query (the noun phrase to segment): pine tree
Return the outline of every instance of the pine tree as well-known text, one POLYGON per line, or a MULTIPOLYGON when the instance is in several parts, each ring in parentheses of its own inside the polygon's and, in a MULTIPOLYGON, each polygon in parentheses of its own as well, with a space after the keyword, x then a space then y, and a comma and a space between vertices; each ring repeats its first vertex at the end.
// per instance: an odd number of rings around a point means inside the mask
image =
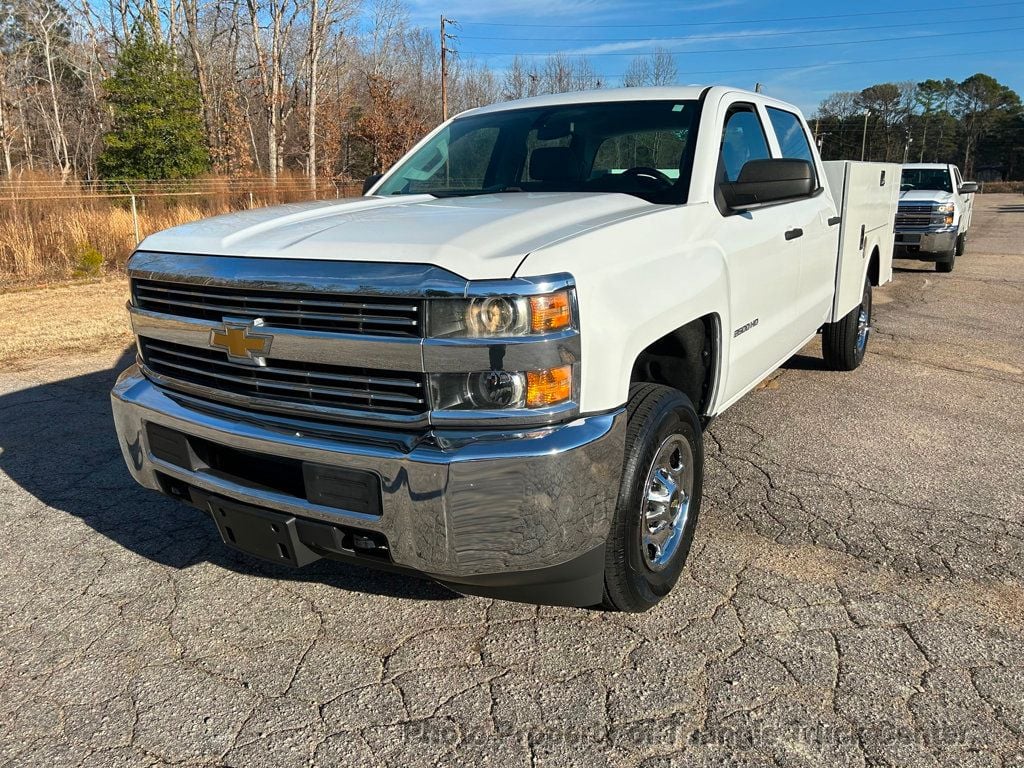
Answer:
POLYGON ((198 86, 172 48, 155 39, 147 25, 140 24, 119 55, 114 73, 103 84, 112 113, 112 126, 104 138, 104 150, 98 161, 98 172, 103 178, 124 179, 170 179, 193 178, 207 171, 210 164, 201 116, 198 86))

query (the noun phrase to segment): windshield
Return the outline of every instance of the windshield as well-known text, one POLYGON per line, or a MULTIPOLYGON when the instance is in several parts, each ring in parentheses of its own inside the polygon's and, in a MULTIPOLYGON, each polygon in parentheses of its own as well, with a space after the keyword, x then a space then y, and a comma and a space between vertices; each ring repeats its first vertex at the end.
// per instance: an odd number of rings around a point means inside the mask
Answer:
POLYGON ((901 184, 901 191, 916 190, 937 190, 948 192, 953 192, 949 171, 945 169, 904 169, 902 173, 901 184))
POLYGON ((628 101, 542 107, 495 112, 456 119, 400 165, 375 193, 379 195, 430 194, 440 197, 513 192, 615 192, 635 195, 655 203, 676 204, 686 202, 698 104, 693 101, 628 101))

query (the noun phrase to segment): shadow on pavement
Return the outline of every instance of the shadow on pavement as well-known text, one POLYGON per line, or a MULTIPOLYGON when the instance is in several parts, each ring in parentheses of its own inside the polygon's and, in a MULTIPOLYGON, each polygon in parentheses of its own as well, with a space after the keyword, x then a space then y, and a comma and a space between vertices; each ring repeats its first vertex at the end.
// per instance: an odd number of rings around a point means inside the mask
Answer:
POLYGON ((998 207, 996 211, 1000 213, 1020 213, 1024 212, 1024 204, 1019 205, 1006 205, 998 207))
POLYGON ((222 544, 215 525, 203 512, 136 485, 126 469, 115 437, 108 394, 121 370, 132 364, 134 352, 126 351, 114 368, 0 395, 0 469, 23 489, 48 506, 78 518, 103 535, 146 559, 180 570, 203 560, 230 570, 278 579, 327 583, 338 588, 407 599, 438 600, 458 598, 456 594, 430 581, 323 560, 299 570, 265 563, 230 550, 222 544))
POLYGON ((802 370, 815 371, 826 370, 824 358, 798 354, 792 357, 780 367, 787 370, 802 370))
POLYGON ((893 273, 910 273, 933 272, 935 271, 934 263, 930 262, 918 262, 919 266, 915 267, 895 266, 893 268, 893 273))

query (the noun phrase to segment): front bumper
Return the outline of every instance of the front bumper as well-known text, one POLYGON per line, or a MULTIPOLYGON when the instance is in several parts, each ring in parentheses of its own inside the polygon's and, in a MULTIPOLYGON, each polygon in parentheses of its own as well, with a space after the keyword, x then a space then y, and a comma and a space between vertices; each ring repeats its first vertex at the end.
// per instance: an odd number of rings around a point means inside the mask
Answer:
MULTIPOLYGON (((387 561, 362 558, 360 562, 419 573, 465 592, 554 604, 589 605, 600 602, 603 586, 604 547, 618 491, 624 450, 625 420, 624 410, 580 418, 566 424, 531 430, 435 431, 412 436, 256 417, 243 411, 211 406, 158 388, 133 366, 122 374, 110 395, 120 445, 131 474, 144 487, 167 492, 169 480, 176 489, 194 489, 193 504, 212 495, 324 525, 358 529, 386 539, 387 561), (206 442, 257 455, 373 473, 380 478, 381 504, 379 516, 325 506, 298 495, 231 478, 227 472, 178 465, 157 457, 149 444, 148 424, 158 425, 206 442)), ((320 551, 320 555, 345 558, 344 553, 320 551)))
POLYGON ((944 256, 955 248, 958 231, 956 227, 952 227, 933 231, 909 230, 902 231, 897 229, 895 235, 895 254, 897 258, 918 258, 922 260, 934 260, 934 256, 944 256))

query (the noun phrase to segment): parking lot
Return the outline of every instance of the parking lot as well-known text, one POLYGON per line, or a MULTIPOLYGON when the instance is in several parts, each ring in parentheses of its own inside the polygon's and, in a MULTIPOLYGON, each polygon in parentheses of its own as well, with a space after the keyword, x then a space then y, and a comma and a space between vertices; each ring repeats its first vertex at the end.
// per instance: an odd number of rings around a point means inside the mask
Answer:
POLYGON ((865 365, 850 375, 823 371, 817 341, 714 423, 706 434, 708 463, 703 515, 689 563, 673 595, 648 614, 624 615, 465 598, 426 582, 323 562, 301 571, 285 571, 229 552, 203 514, 133 486, 114 439, 107 392, 131 353, 119 348, 0 369, 0 765, 473 766, 1024 766, 1024 216, 1024 197, 979 195, 969 248, 950 275, 937 275, 930 264, 898 260, 894 283, 875 293, 876 324, 865 365))

